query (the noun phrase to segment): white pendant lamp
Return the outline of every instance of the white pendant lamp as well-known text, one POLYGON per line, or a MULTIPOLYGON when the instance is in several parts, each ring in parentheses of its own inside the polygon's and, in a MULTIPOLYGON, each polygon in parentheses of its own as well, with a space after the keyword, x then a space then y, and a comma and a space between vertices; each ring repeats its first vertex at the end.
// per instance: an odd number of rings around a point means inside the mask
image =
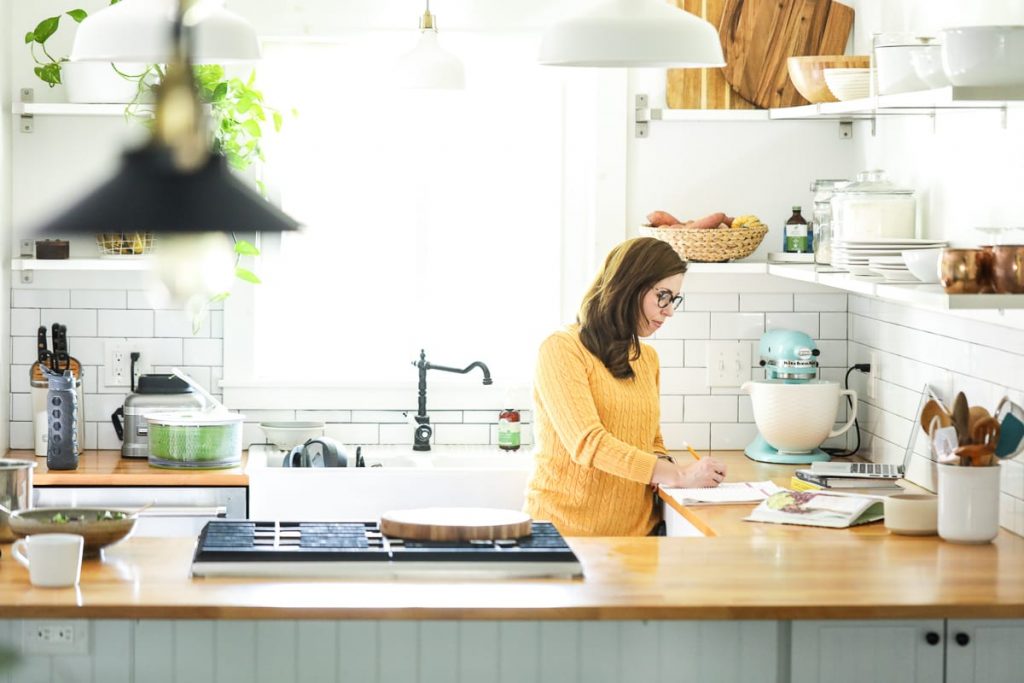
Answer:
MULTIPOLYGON (((173 53, 172 32, 177 6, 176 0, 123 0, 91 14, 78 26, 70 57, 70 61, 99 61, 110 62, 167 63, 173 53)), ((194 37, 193 63, 225 63, 255 61, 260 58, 259 42, 255 30, 245 19, 224 9, 220 0, 196 0, 185 4, 189 7, 185 20, 194 37)))
POLYGON ((545 31, 542 40, 539 63, 552 66, 621 67, 717 67, 726 65, 717 30, 712 24, 663 0, 607 0, 591 10, 555 24, 545 31))
POLYGON ((415 48, 399 58, 396 68, 396 76, 399 87, 414 89, 463 89, 465 84, 464 68, 461 60, 455 55, 442 48, 438 41, 435 17, 430 13, 428 0, 426 1, 426 9, 420 20, 420 38, 415 48))

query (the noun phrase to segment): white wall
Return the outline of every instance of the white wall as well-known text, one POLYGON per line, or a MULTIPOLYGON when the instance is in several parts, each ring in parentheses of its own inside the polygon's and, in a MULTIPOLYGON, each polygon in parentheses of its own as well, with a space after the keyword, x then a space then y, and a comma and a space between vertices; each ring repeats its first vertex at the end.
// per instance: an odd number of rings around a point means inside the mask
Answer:
MULTIPOLYGON (((12 231, 10 179, 12 175, 11 168, 11 135, 10 94, 12 90, 11 81, 10 54, 8 50, 0 48, 0 234, 6 237, 0 238, 0 292, 8 292, 10 288, 11 272, 9 267, 11 242, 7 237, 12 231)), ((10 403, 9 393, 11 388, 9 375, 5 373, 4 380, 0 385, 0 416, 9 415, 10 403)), ((0 305, 0 340, 6 339, 9 333, 10 315, 6 306, 0 305)), ((0 3, 0 26, 8 26, 11 22, 11 3, 0 3)), ((8 443, 9 423, 0 417, 0 444, 8 443)), ((6 345, 0 344, 0 367, 6 367, 10 361, 6 345)), ((6 36, 0 33, 0 41, 6 40, 6 36)))

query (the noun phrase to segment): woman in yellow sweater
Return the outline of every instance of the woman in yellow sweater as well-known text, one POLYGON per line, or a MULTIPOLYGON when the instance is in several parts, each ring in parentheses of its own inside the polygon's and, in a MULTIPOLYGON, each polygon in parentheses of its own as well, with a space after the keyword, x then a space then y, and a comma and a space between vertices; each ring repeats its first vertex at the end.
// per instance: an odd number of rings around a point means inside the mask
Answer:
POLYGON ((687 265, 668 244, 652 238, 636 238, 615 246, 581 304, 577 323, 548 337, 540 346, 534 389, 535 470, 527 495, 526 510, 536 519, 550 520, 563 535, 649 535, 660 522, 660 511, 652 485, 683 487, 717 486, 725 477, 725 465, 710 457, 677 465, 667 455, 660 428, 659 361, 655 350, 638 339, 650 336, 670 318, 682 300, 680 292, 687 265))

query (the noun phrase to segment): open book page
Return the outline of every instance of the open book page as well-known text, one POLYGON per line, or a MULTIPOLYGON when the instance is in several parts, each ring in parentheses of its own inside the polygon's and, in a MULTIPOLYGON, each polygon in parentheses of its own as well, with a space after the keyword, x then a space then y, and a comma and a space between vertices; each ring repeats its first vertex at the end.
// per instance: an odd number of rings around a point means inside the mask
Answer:
POLYGON ((884 506, 884 498, 872 496, 850 495, 838 495, 818 492, 781 490, 767 498, 753 510, 746 520, 773 523, 806 525, 839 528, 876 521, 883 518, 884 506))
POLYGON ((773 494, 783 490, 771 481, 761 481, 759 482, 727 482, 713 488, 664 488, 665 493, 682 505, 755 503, 763 501, 773 494))

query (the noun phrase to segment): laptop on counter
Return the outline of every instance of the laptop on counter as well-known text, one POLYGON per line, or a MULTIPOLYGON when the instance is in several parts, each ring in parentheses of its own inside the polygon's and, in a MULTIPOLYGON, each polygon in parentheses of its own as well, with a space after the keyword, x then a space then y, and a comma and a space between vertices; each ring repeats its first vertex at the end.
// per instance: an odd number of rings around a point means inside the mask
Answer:
POLYGON ((904 477, 913 455, 913 448, 911 447, 906 450, 903 463, 898 465, 892 464, 883 464, 867 462, 812 462, 810 470, 812 474, 824 476, 897 480, 904 477))

